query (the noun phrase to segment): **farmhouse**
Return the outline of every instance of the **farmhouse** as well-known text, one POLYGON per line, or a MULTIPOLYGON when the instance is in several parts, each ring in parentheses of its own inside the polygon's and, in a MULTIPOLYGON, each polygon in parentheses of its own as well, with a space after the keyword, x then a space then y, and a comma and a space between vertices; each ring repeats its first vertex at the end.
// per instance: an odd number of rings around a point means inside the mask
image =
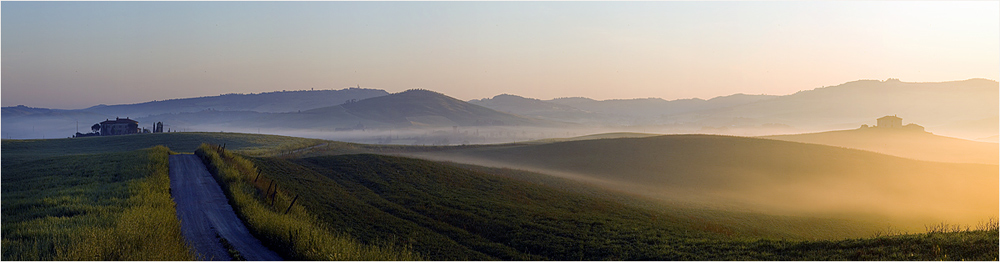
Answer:
POLYGON ((885 116, 877 119, 877 126, 875 127, 882 128, 898 128, 902 127, 902 119, 894 115, 890 116, 885 116))
POLYGON ((878 130, 894 130, 917 131, 925 131, 923 126, 911 123, 912 124, 902 125, 902 118, 895 115, 885 116, 877 119, 877 126, 870 127, 866 124, 862 125, 861 129, 865 129, 874 128, 878 130))
POLYGON ((100 123, 100 134, 103 136, 115 135, 136 134, 141 132, 138 126, 138 122, 134 120, 127 118, 116 118, 116 120, 107 120, 100 123))

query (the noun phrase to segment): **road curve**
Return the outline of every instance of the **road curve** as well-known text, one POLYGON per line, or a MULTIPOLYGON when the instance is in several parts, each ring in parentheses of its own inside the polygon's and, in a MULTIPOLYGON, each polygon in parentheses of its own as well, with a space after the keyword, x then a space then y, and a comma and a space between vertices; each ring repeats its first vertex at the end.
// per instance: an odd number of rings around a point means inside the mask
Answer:
POLYGON ((252 236, 229 204, 227 199, 220 187, 197 156, 190 154, 178 154, 169 156, 169 172, 171 193, 176 205, 177 215, 181 223, 182 233, 186 240, 196 251, 200 260, 232 260, 226 249, 221 242, 220 237, 225 239, 240 255, 244 259, 252 261, 264 261, 283 260, 276 253, 263 246, 259 240, 252 236))

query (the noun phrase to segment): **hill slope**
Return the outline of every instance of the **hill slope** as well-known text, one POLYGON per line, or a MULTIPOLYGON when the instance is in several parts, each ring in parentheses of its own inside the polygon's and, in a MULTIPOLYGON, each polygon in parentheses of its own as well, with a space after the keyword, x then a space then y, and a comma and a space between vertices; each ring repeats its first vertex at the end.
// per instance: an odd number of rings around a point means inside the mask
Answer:
POLYGON ((536 99, 507 94, 502 94, 493 97, 475 100, 470 100, 469 103, 492 109, 497 111, 520 115, 560 121, 565 121, 579 123, 585 123, 596 122, 603 116, 599 114, 575 108, 567 105, 536 99))
MULTIPOLYGON (((699 241, 728 239, 732 237, 753 235, 762 231, 775 232, 775 224, 784 229, 817 227, 823 229, 837 228, 839 233, 856 234, 866 228, 843 221, 777 217, 674 208, 642 209, 593 196, 559 190, 550 187, 429 161, 374 155, 342 155, 292 159, 267 158, 254 160, 271 177, 276 177, 281 188, 300 194, 306 206, 335 228, 340 228, 361 239, 372 241, 389 238, 413 246, 414 250, 433 260, 480 260, 484 259, 527 260, 549 259, 558 260, 581 259, 651 260, 676 259, 685 256, 700 257, 699 251, 674 247, 689 246, 699 241), (726 219, 740 220, 740 223, 727 223, 726 219)), ((781 237, 801 238, 805 231, 788 230, 781 237)))
POLYGON ((1000 148, 997 143, 978 142, 936 135, 927 132, 871 128, 866 129, 844 130, 815 133, 790 135, 765 136, 761 138, 798 142, 818 144, 866 150, 891 155, 920 160, 944 162, 963 163, 998 164, 1000 148))
POLYGON ((718 108, 728 107, 773 99, 777 96, 763 95, 757 95, 735 94, 733 95, 716 97, 708 100, 699 99, 699 98, 688 99, 666 100, 659 98, 622 99, 602 100, 601 101, 585 98, 559 98, 546 101, 552 103, 570 106, 588 111, 616 115, 667 115, 718 108))
POLYGON ((351 100, 358 100, 387 95, 387 91, 375 89, 349 88, 338 90, 294 91, 282 91, 252 94, 225 94, 225 95, 155 101, 134 104, 112 105, 101 105, 88 108, 82 110, 108 115, 113 115, 137 117, 168 113, 196 112, 210 109, 220 111, 250 111, 266 113, 289 112, 311 109, 341 104, 351 100))
POLYGON ((972 224, 997 214, 998 166, 991 165, 935 163, 900 158, 868 152, 825 146, 763 139, 702 135, 671 135, 642 138, 605 139, 563 142, 535 145, 515 145, 444 149, 438 152, 414 153, 409 155, 427 158, 526 169, 575 179, 672 201, 695 203, 709 206, 723 204, 720 208, 750 209, 772 213, 792 212, 819 215, 871 215, 891 218, 905 229, 920 230, 923 225, 945 221, 972 224))
MULTIPOLYGON (((740 119, 753 123, 776 123, 785 124, 809 130, 825 130, 855 128, 884 115, 898 115, 908 122, 919 123, 934 133, 946 134, 957 133, 965 134, 962 129, 950 127, 966 121, 998 118, 997 108, 1000 108, 1000 84, 993 80, 979 79, 933 83, 912 83, 891 79, 886 81, 864 80, 850 82, 839 85, 798 92, 794 94, 748 104, 680 115, 676 116, 679 121, 702 122, 713 119, 717 121, 740 119)), ((978 131, 981 135, 970 134, 972 139, 998 134, 997 126, 993 125, 991 130, 978 131)))
POLYGON ((140 120, 140 127, 150 128, 153 122, 163 122, 166 128, 177 130, 211 130, 218 131, 220 127, 251 126, 254 119, 276 112, 296 112, 341 104, 349 101, 387 95, 385 90, 350 88, 339 90, 296 91, 284 91, 254 94, 230 94, 214 96, 153 101, 134 104, 110 105, 100 105, 84 109, 70 110, 35 108, 20 106, 3 108, 2 122, 4 138, 37 138, 70 137, 76 132, 86 133, 90 132, 90 126, 101 121, 118 117, 140 120))
POLYGON ((843 221, 786 217, 668 207, 641 208, 610 200, 616 193, 598 190, 593 195, 566 191, 529 181, 532 175, 501 176, 480 168, 461 168, 446 164, 405 158, 371 155, 340 155, 298 159, 261 158, 253 160, 270 177, 275 177, 280 188, 299 195, 303 204, 331 226, 366 241, 390 241, 411 246, 424 257, 434 260, 484 260, 489 259, 550 260, 772 260, 930 258, 946 253, 951 257, 972 258, 995 256, 995 231, 965 233, 961 236, 902 236, 868 240, 821 241, 793 241, 761 239, 762 231, 806 232, 813 230, 828 230, 841 233, 859 229, 843 221), (938 245, 942 251, 935 253, 926 251, 926 245, 938 245), (507 177, 530 178, 526 180, 511 179, 507 177))
POLYGON ((332 106, 296 112, 268 114, 260 114, 255 118, 250 118, 229 122, 228 126, 236 127, 290 129, 307 129, 346 130, 366 128, 446 127, 459 126, 546 126, 559 125, 561 123, 503 113, 455 99, 439 93, 425 90, 409 90, 403 92, 332 106))
POLYGON ((505 125, 509 126, 522 125, 526 126, 541 125, 552 125, 557 123, 498 112, 494 110, 472 104, 432 91, 414 89, 386 96, 373 98, 342 105, 349 114, 365 119, 398 125, 475 126, 505 125))

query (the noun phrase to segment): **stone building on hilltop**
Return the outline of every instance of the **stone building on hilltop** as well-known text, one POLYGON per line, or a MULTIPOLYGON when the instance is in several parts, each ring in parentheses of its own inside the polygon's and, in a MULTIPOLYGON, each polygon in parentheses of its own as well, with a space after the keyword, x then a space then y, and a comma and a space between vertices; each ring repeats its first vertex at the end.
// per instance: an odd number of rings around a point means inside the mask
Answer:
POLYGON ((895 115, 885 116, 877 119, 877 125, 871 127, 866 124, 862 125, 860 129, 870 129, 885 130, 916 131, 925 132, 924 127, 916 124, 911 123, 906 125, 902 125, 902 118, 895 115))
POLYGON ((903 126, 902 123, 902 118, 897 117, 896 115, 891 115, 893 116, 885 116, 877 119, 877 126, 875 127, 882 128, 899 128, 903 126))
POLYGON ((128 118, 116 118, 116 120, 107 120, 100 123, 100 136, 120 135, 133 134, 142 133, 138 125, 138 121, 132 120, 128 118))

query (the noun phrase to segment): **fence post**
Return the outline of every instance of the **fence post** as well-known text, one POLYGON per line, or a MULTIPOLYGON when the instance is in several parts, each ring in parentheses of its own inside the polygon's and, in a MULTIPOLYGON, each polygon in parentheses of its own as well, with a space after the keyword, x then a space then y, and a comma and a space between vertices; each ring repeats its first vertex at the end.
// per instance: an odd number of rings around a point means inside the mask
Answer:
POLYGON ((265 201, 267 196, 270 192, 271 186, 273 186, 274 182, 274 180, 273 179, 269 185, 269 186, 265 191, 265 201))
POLYGON ((274 204, 276 196, 277 186, 275 186, 273 193, 271 195, 271 205, 274 206, 274 204))
POLYGON ((296 196, 291 203, 284 213, 285 214, 287 214, 290 210, 296 201, 299 196, 300 195, 296 195, 296 196))

